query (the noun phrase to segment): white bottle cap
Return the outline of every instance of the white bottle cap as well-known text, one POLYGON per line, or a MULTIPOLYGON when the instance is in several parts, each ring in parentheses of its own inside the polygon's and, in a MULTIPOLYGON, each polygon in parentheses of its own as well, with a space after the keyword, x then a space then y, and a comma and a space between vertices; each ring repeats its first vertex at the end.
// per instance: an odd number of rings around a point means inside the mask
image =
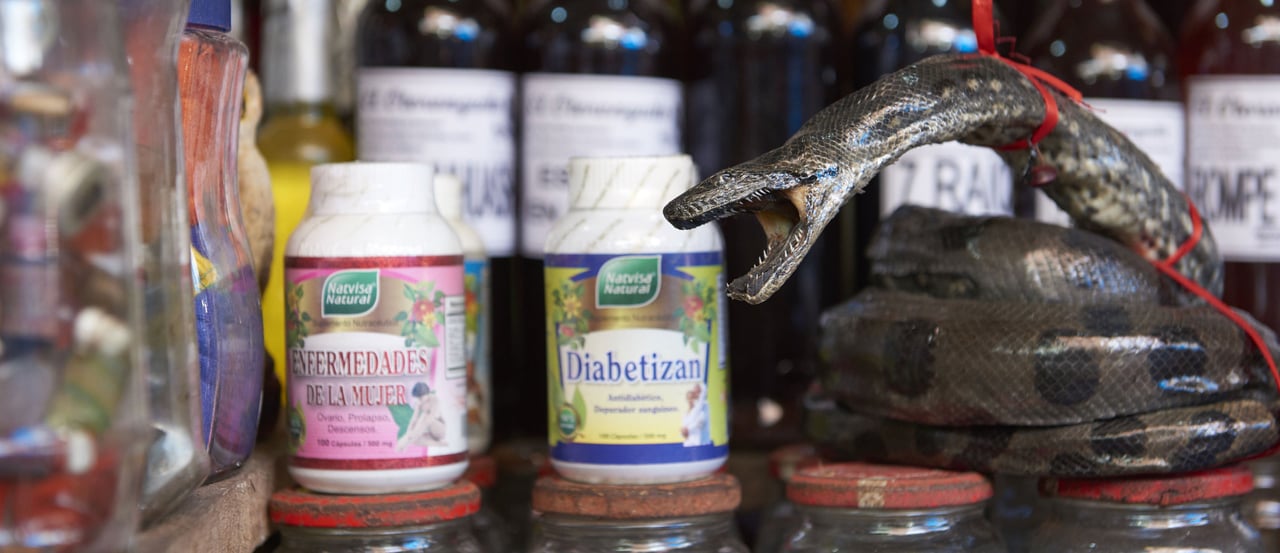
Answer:
POLYGON ((352 162, 320 165, 311 168, 311 194, 307 212, 311 215, 356 214, 435 213, 436 207, 433 191, 434 172, 431 166, 417 163, 383 163, 352 162))
POLYGON ((660 208, 693 185, 696 178, 696 171, 691 158, 686 155, 652 157, 572 158, 569 164, 569 184, 570 204, 573 209, 641 209, 660 208))
POLYGON ((463 219, 462 202, 463 184, 456 176, 448 174, 437 174, 434 179, 435 185, 434 193, 437 210, 442 217, 450 221, 463 219))

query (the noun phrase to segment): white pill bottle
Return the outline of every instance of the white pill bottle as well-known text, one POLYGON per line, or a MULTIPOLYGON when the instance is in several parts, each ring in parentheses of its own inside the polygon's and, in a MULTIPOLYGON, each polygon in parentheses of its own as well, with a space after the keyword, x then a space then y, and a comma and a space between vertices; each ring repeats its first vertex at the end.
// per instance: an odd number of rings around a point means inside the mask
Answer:
POLYGON ((716 472, 728 456, 728 374, 722 237, 714 224, 687 231, 676 230, 662 217, 662 206, 696 182, 695 168, 689 156, 621 158, 579 158, 571 160, 569 170, 570 212, 557 222, 547 238, 544 259, 548 364, 549 438, 553 467, 565 478, 586 483, 645 484, 693 480, 716 472))
POLYGON ((289 473, 300 484, 314 491, 348 494, 382 494, 439 488, 459 478, 467 466, 465 326, 462 249, 448 223, 437 214, 433 194, 433 172, 430 166, 410 163, 345 163, 316 166, 312 171, 312 190, 306 214, 287 242, 285 262, 286 273, 287 421, 289 436, 289 473))

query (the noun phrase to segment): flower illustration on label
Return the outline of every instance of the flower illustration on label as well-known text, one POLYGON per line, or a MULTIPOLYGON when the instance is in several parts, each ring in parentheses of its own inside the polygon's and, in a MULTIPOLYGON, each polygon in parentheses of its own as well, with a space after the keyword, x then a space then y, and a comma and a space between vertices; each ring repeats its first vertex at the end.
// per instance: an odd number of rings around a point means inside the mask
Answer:
POLYGON ((288 286, 289 290, 286 293, 286 348, 304 348, 305 340, 309 333, 308 323, 312 321, 311 314, 301 310, 299 304, 304 296, 304 286, 300 283, 288 286))
POLYGON ((321 316, 326 318, 331 317, 351 317, 364 315, 370 313, 376 308, 379 297, 379 282, 380 272, 377 268, 370 270, 349 270, 336 272, 326 278, 322 288, 321 316))
POLYGON ((581 349, 585 343, 585 336, 589 329, 590 312, 585 309, 583 303, 583 297, 585 293, 585 286, 581 283, 563 283, 558 290, 552 290, 553 309, 552 318, 556 325, 557 343, 560 347, 569 347, 573 349, 581 349))
POLYGON ((442 291, 436 290, 433 282, 420 282, 415 285, 405 284, 403 290, 405 297, 413 302, 409 311, 401 311, 395 317, 395 321, 401 323, 401 334, 405 339, 405 347, 424 347, 433 348, 439 346, 436 329, 445 322, 445 313, 441 308, 445 295, 442 291))
POLYGON ((711 343, 711 321, 718 315, 716 301, 717 286, 696 280, 682 282, 681 287, 683 298, 681 306, 676 312, 679 323, 679 327, 684 336, 684 343, 696 352, 701 345, 711 343))

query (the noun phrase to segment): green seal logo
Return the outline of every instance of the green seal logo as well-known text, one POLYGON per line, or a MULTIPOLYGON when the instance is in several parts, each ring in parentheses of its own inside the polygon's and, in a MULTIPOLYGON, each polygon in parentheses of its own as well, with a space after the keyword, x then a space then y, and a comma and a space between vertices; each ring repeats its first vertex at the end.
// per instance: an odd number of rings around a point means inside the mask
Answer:
POLYGON ((575 436, 579 429, 579 417, 577 412, 572 405, 565 403, 560 407, 557 418, 558 429, 565 440, 571 440, 575 436))
POLYGON ((350 270, 337 272, 328 276, 323 284, 322 317, 348 317, 364 315, 373 311, 377 305, 379 297, 379 269, 371 270, 350 270))
POLYGON ((658 297, 661 289, 661 256, 630 256, 614 258, 604 263, 598 273, 596 284, 596 306, 602 308, 633 308, 642 307, 651 303, 658 297))

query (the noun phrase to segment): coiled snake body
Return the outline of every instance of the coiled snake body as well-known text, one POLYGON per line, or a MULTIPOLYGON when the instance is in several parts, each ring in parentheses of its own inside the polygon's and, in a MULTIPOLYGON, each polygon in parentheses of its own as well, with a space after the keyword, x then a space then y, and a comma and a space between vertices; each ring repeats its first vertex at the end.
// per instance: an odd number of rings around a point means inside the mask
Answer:
MULTIPOLYGON (((1148 262, 1168 259, 1195 233, 1189 206, 1146 155, 1084 108, 1060 97, 1061 122, 1038 146, 1039 161, 1055 168, 1058 177, 1043 190, 1072 217, 1080 231, 1021 221, 957 217, 930 210, 906 209, 891 217, 869 253, 878 285, 824 315, 823 357, 828 363, 822 383, 834 402, 813 402, 810 426, 817 439, 860 456, 929 465, 1031 475, 1107 475, 1195 470, 1258 454, 1279 440, 1271 404, 1275 390, 1257 349, 1231 321, 1155 271, 1148 262)), ((993 147, 1025 140, 1044 118, 1044 101, 1029 80, 1005 63, 986 56, 952 55, 934 57, 890 75, 820 112, 783 146, 747 163, 717 173, 670 203, 664 214, 682 229, 736 213, 755 213, 770 240, 760 264, 728 286, 731 297, 757 303, 766 299, 783 283, 836 212, 877 173, 913 147, 952 140, 993 147)), ((1216 295, 1222 291, 1222 264, 1210 231, 1173 268, 1216 295)), ((1014 168, 1026 167, 1034 150, 1001 152, 1014 168)), ((1270 349, 1275 350, 1274 336, 1263 328, 1270 349)))

